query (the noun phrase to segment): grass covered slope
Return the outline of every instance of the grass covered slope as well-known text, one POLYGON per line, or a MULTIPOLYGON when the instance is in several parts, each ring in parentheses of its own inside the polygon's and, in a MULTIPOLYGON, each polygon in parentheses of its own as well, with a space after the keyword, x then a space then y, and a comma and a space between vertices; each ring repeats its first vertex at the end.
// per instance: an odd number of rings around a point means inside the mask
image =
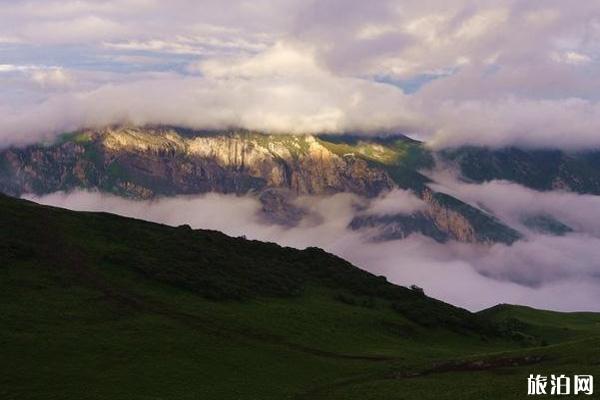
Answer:
MULTIPOLYGON (((314 247, 303 251, 183 227, 176 228, 100 213, 77 213, 0 196, 0 358, 5 366, 0 377, 0 397, 8 399, 157 399, 414 398, 480 398, 487 393, 496 393, 496 383, 521 394, 526 371, 583 362, 573 358, 599 330, 596 324, 587 322, 594 314, 584 316, 577 335, 557 335, 550 328, 562 329, 561 313, 556 318, 539 313, 544 329, 532 328, 535 318, 516 315, 525 325, 506 323, 504 315, 473 314, 402 287, 395 286, 314 247), (474 387, 463 397, 463 389, 478 383, 468 379, 478 364, 472 360, 490 360, 478 374, 493 386, 474 387), (550 346, 534 348, 545 340, 550 346)), ((591 373, 599 367, 592 363, 599 354, 586 350, 582 373, 591 373)))

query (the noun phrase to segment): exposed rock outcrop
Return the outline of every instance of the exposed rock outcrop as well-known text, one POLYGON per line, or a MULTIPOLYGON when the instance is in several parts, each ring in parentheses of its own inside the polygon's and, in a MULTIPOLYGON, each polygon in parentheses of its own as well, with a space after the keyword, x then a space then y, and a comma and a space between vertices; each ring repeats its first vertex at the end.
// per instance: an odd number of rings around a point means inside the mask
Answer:
POLYGON ((404 238, 414 233, 418 233, 430 237, 439 242, 454 240, 462 242, 491 244, 497 242, 511 244, 522 237, 520 233, 504 224, 492 215, 446 194, 427 189, 422 192, 422 198, 427 204, 426 209, 409 215, 404 214, 382 215, 360 215, 354 218, 350 224, 350 228, 356 230, 367 228, 372 228, 377 230, 372 239, 379 240, 391 240, 404 238))
MULTIPOLYGON (((369 226, 377 223, 390 233, 381 237, 392 238, 418 232, 443 240, 452 239, 467 242, 512 242, 520 236, 491 216, 450 196, 433 192, 425 186, 425 178, 416 171, 421 164, 419 158, 428 156, 419 143, 402 137, 370 140, 354 138, 346 142, 335 139, 308 135, 268 135, 246 131, 200 132, 164 127, 110 127, 99 130, 87 130, 68 135, 52 145, 37 145, 0 151, 0 191, 17 196, 27 193, 42 194, 79 188, 94 189, 136 199, 147 199, 164 196, 213 192, 257 195, 263 206, 263 212, 271 222, 287 225, 297 224, 305 213, 293 204, 291 196, 304 195, 325 195, 348 191, 364 197, 374 197, 397 186, 414 190, 427 204, 427 210, 408 218, 397 217, 393 224, 388 220, 366 219, 362 225, 369 226)), ((351 227, 359 230, 362 224, 358 220, 351 227)))

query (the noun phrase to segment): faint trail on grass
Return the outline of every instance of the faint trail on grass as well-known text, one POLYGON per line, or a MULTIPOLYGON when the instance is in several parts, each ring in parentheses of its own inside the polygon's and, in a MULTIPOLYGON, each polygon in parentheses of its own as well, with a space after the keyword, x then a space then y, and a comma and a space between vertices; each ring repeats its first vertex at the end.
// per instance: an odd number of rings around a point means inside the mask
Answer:
POLYGON ((411 378, 435 374, 454 372, 483 371, 504 368, 517 367, 537 364, 547 359, 547 357, 538 355, 530 355, 532 356, 509 357, 490 358, 477 360, 465 360, 451 361, 434 364, 431 368, 416 372, 402 372, 394 374, 391 378, 411 378))
POLYGON ((514 368, 522 366, 537 364, 548 359, 546 356, 538 355, 533 355, 529 356, 509 357, 499 357, 495 358, 491 357, 475 360, 456 360, 437 363, 428 368, 419 370, 415 369, 411 370, 408 369, 385 374, 379 373, 357 376, 314 388, 294 397, 299 400, 306 400, 313 399, 320 394, 324 394, 330 391, 351 385, 376 381, 393 380, 417 378, 430 375, 454 372, 485 371, 503 368, 514 368))

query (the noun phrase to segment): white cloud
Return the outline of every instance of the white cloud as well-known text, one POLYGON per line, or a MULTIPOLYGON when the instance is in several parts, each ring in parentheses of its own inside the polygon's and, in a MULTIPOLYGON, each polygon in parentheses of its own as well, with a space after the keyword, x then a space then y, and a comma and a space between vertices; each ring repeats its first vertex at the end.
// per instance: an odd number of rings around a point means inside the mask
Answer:
POLYGON ((552 59, 555 61, 575 65, 584 65, 590 63, 592 60, 590 56, 574 51, 568 51, 563 53, 554 52, 552 55, 552 59))
POLYGON ((7 35, 2 35, 4 36, 0 36, 0 44, 16 44, 21 42, 21 40, 16 37, 7 35))
POLYGON ((179 35, 174 38, 169 40, 159 39, 137 40, 132 40, 116 42, 104 42, 102 46, 111 49, 138 52, 142 51, 170 53, 175 54, 204 55, 212 55, 221 53, 240 52, 255 52, 266 49, 267 45, 264 41, 257 37, 252 38, 256 41, 250 41, 237 37, 238 32, 233 32, 217 30, 217 37, 207 35, 183 36, 179 35))
POLYGON ((387 215, 404 214, 408 215, 424 209, 427 205, 412 192, 400 189, 394 189, 389 192, 385 193, 372 200, 365 211, 366 214, 381 215, 387 215))
POLYGON ((446 169, 437 171, 430 176, 437 183, 429 185, 436 190, 456 196, 474 205, 482 205, 511 225, 526 230, 521 221, 523 216, 540 214, 553 216, 576 231, 600 238, 600 196, 590 195, 582 195, 570 192, 553 191, 547 192, 541 192, 513 183, 505 181, 492 181, 481 184, 472 184, 459 181, 451 171, 446 169))
MULTIPOLYGON (((30 0, 0 3, 0 38, 10 38, 12 59, 4 61, 4 71, 14 65, 55 64, 77 77, 84 70, 105 73, 110 66, 126 77, 104 80, 104 87, 81 80, 66 93, 46 93, 47 85, 42 85, 42 94, 30 92, 30 103, 12 80, 12 90, 0 100, 0 111, 15 109, 49 118, 48 128, 59 130, 92 120, 114 122, 123 119, 146 121, 149 115, 165 116, 169 123, 213 126, 217 123, 296 132, 326 130, 411 130, 440 147, 473 142, 492 146, 517 145, 580 148, 600 146, 600 94, 600 69, 595 67, 600 54, 600 0, 591 0, 573 5, 557 0, 540 3, 506 0, 475 3, 465 0, 451 2, 385 1, 369 4, 359 1, 330 0, 319 2, 258 0, 232 2, 177 0, 167 3, 152 0, 62 1, 30 0), (92 98, 101 104, 96 117, 65 112, 62 122, 53 106, 82 100, 73 109, 92 113, 84 102, 92 98), (171 73, 170 79, 146 80, 147 90, 137 84, 148 71, 171 73), (374 82, 375 78, 409 87, 423 87, 409 96, 396 86, 374 82), (168 86, 163 88, 167 96, 146 96, 144 92, 156 94, 162 84, 183 89, 179 100, 168 86), (200 111, 201 118, 173 112, 175 105, 189 111, 188 102, 200 111), (110 94, 119 92, 119 110, 109 110, 110 94), (39 57, 64 60, 65 65, 39 61, 39 57), (160 62, 138 62, 149 53, 160 62), (200 73, 203 79, 189 81, 188 73, 200 73), (47 44, 47 55, 33 50, 47 44)), ((4 144, 17 135, 12 128, 38 132, 39 137, 51 133, 42 128, 30 126, 9 113, 3 116, 4 144)))
POLYGON ((72 130, 82 126, 100 126, 113 123, 168 124, 200 128, 219 128, 235 126, 272 132, 312 133, 317 132, 336 132, 357 129, 368 131, 403 127, 412 129, 414 116, 405 105, 406 96, 395 87, 357 78, 335 76, 318 66, 309 53, 303 53, 295 49, 279 48, 269 53, 228 62, 221 60, 202 65, 203 77, 185 77, 167 74, 115 84, 102 84, 91 90, 79 88, 59 95, 53 94, 44 102, 31 106, 25 113, 23 108, 12 112, 8 103, 3 110, 0 102, 0 111, 5 117, 0 123, 3 132, 0 143, 31 142, 55 133, 72 130))
POLYGON ((0 72, 21 72, 31 70, 36 68, 35 66, 31 65, 24 65, 4 64, 0 64, 0 72))
POLYGON ((484 35, 493 30, 499 29, 507 21, 508 15, 508 9, 491 9, 489 10, 485 10, 469 18, 462 23, 454 35, 456 40, 473 40, 484 35))
POLYGON ((67 72, 60 68, 54 68, 52 69, 36 69, 31 72, 31 79, 35 82, 41 86, 45 88, 50 87, 61 87, 70 86, 72 79, 67 72))
POLYGON ((453 101, 441 102, 432 113, 431 137, 430 144, 434 147, 446 147, 459 146, 466 143, 486 145, 491 147, 518 146, 544 148, 585 149, 591 146, 600 148, 600 137, 597 133, 600 126, 600 102, 577 98, 570 98, 547 100, 524 99, 519 97, 508 97, 500 99, 453 101))
POLYGON ((93 41, 101 39, 107 39, 121 36, 127 33, 128 29, 119 23, 112 20, 95 16, 84 16, 74 19, 54 20, 43 22, 33 23, 22 28, 21 37, 25 40, 42 44, 69 43, 81 43, 87 41, 93 41))
POLYGON ((207 60, 199 65, 200 71, 207 77, 216 78, 235 79, 240 78, 244 79, 261 78, 275 79, 285 77, 291 79, 297 79, 301 77, 310 79, 321 78, 335 79, 335 77, 317 65, 317 61, 310 48, 300 48, 279 42, 267 50, 255 56, 234 58, 230 57, 219 59, 207 60))

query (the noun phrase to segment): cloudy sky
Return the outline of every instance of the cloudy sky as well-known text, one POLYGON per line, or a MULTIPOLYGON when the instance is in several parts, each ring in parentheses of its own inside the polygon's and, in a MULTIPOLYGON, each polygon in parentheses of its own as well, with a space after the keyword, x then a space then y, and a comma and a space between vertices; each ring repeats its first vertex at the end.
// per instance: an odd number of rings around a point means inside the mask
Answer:
POLYGON ((437 147, 476 142, 496 146, 511 144, 538 147, 582 148, 600 145, 600 0, 569 2, 563 0, 527 1, 511 0, 477 1, 455 0, 384 1, 334 0, 254 0, 250 1, 174 0, 79 0, 0 1, 0 145, 33 141, 69 129, 111 123, 161 123, 200 127, 235 126, 281 132, 398 131, 423 138, 437 147))

